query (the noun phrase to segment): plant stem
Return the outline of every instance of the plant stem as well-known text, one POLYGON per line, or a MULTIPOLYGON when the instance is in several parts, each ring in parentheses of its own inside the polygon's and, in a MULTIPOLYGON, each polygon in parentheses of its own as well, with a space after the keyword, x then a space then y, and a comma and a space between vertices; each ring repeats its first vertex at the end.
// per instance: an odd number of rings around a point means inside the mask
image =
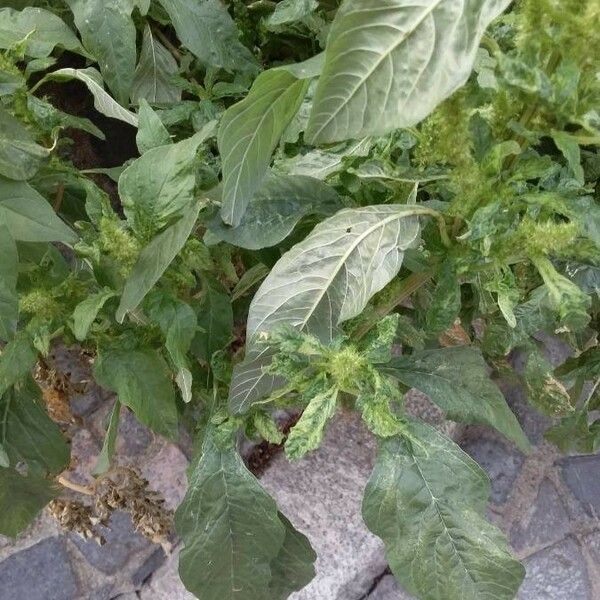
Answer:
POLYGON ((61 485, 66 488, 88 496, 93 496, 94 492, 92 488, 88 486, 85 486, 72 482, 61 475, 57 478, 57 482, 61 485))

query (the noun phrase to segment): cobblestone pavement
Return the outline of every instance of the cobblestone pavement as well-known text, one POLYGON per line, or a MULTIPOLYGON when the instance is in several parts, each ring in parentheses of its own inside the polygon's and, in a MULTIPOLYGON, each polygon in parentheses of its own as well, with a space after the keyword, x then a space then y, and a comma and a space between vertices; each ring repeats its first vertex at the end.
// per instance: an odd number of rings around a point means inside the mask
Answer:
MULTIPOLYGON (((471 426, 463 431, 445 427, 486 470, 492 480, 492 502, 488 515, 507 535, 517 556, 526 563, 527 575, 518 600, 594 600, 600 598, 600 456, 561 456, 542 439, 546 421, 527 406, 523 390, 513 381, 500 385, 535 446, 532 453, 526 457, 490 430, 471 426)), ((401 590, 388 572, 381 543, 366 530, 360 520, 360 496, 373 460, 375 445, 354 417, 341 414, 328 433, 323 448, 305 460, 291 465, 281 456, 276 456, 261 479, 296 526, 308 534, 319 554, 317 577, 310 587, 293 596, 293 600, 410 600, 410 596, 401 590)), ((0 536, 0 600, 193 600, 180 583, 176 574, 177 548, 169 558, 133 530, 128 515, 116 513, 106 534, 107 544, 101 547, 60 531, 54 521, 44 514, 17 542, 0 536)), ((173 508, 179 502, 185 490, 186 448, 172 445, 151 434, 127 413, 123 413, 118 448, 118 457, 131 456, 156 488, 162 491, 173 508)), ((83 484, 102 442, 105 418, 113 403, 110 397, 95 389, 88 394, 73 399, 73 410, 89 427, 76 435, 72 443, 79 460, 69 475, 72 480, 83 484)), ((415 394, 409 403, 423 414, 423 401, 415 394)), ((439 416, 426 404, 429 421, 439 421, 439 416)))

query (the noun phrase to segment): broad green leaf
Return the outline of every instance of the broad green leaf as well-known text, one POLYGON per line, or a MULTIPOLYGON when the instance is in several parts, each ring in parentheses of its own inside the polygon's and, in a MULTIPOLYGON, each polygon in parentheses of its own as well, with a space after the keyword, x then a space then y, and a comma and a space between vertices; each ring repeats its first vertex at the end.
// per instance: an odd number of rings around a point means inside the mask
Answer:
POLYGON ((331 150, 327 150, 315 149, 305 154, 301 154, 291 158, 286 158, 275 163, 276 170, 295 175, 303 175, 312 177, 320 180, 324 180, 344 169, 344 159, 354 157, 358 157, 367 156, 373 144, 372 138, 366 138, 361 140, 351 142, 345 145, 337 151, 331 150))
POLYGON ((165 338, 165 346, 170 358, 176 369, 176 375, 175 380, 181 392, 182 398, 186 403, 192 400, 192 392, 191 388, 193 380, 187 355, 197 330, 197 317, 191 306, 181 301, 162 294, 157 294, 148 301, 147 311, 149 318, 159 326, 165 338))
POLYGON ((209 225, 209 232, 218 239, 239 247, 255 250, 276 245, 288 236, 299 221, 305 216, 311 214, 331 214, 341 207, 341 202, 337 193, 333 188, 318 180, 307 176, 271 175, 252 198, 238 226, 232 228, 224 224, 218 216, 209 225))
POLYGON ((138 114, 139 124, 136 136, 136 142, 140 155, 156 147, 167 145, 172 143, 170 135, 158 116, 145 99, 141 98, 139 102, 140 106, 138 114))
POLYGON ((156 432, 170 439, 176 438, 178 418, 175 396, 167 364, 157 352, 149 349, 127 350, 101 350, 94 365, 94 378, 99 385, 116 393, 121 404, 129 407, 140 421, 156 432))
POLYGON ((136 127, 138 124, 137 116, 125 108, 115 100, 105 91, 100 73, 93 67, 82 69, 64 68, 53 72, 44 77, 45 82, 49 80, 65 81, 76 79, 84 83, 94 98, 94 106, 97 111, 106 116, 117 119, 136 127))
POLYGON ((297 111, 305 95, 308 85, 308 79, 301 79, 284 69, 271 69, 261 74, 255 81, 246 98, 228 109, 222 118, 218 134, 218 144, 222 159, 223 181, 223 193, 221 216, 226 223, 235 227, 239 225, 249 202, 260 187, 269 167, 272 153, 278 143, 283 132, 297 111))
POLYGON ((286 600, 292 592, 300 590, 308 584, 315 577, 315 570, 314 563, 316 559, 316 555, 308 539, 303 534, 296 530, 286 517, 282 513, 278 513, 279 518, 285 528, 285 535, 283 544, 278 554, 271 563, 271 579, 268 600, 286 600))
POLYGON ((71 244, 77 240, 75 233, 58 217, 45 199, 34 189, 25 182, 8 180, 0 177, 0 224, 4 225, 16 241, 27 242, 51 242, 58 241, 71 244))
POLYGON ((282 25, 299 21, 307 17, 318 8, 318 4, 317 0, 284 0, 278 2, 273 12, 267 20, 267 26, 276 28, 282 25))
POLYGON ((113 456, 115 451, 120 419, 121 403, 117 398, 110 414, 108 425, 102 448, 95 465, 92 471, 92 475, 101 475, 110 469, 113 456))
POLYGON ((215 352, 225 347, 232 340, 233 320, 233 315, 230 298, 227 292, 220 282, 215 279, 206 277, 203 282, 202 296, 199 303, 194 306, 198 321, 198 330, 192 342, 191 351, 196 357, 208 363, 215 352))
POLYGON ((156 236, 141 252, 125 284, 116 316, 117 322, 122 323, 127 313, 132 311, 138 306, 145 296, 154 286, 183 247, 195 226, 199 210, 199 204, 192 201, 178 221, 156 236))
POLYGON ((49 481, 29 472, 27 477, 22 476, 16 471, 12 469, 0 468, 0 535, 15 537, 31 524, 40 511, 59 493, 58 489, 49 481))
POLYGON ((97 61, 104 79, 120 104, 127 105, 133 81, 136 59, 136 30, 131 15, 134 6, 132 0, 66 0, 73 13, 75 24, 81 35, 82 40, 85 46, 97 61))
POLYGON ((239 32, 226 7, 220 0, 158 0, 170 17, 174 28, 181 42, 202 62, 207 66, 225 69, 229 71, 254 71, 258 68, 256 61, 251 53, 239 40, 239 32))
POLYGON ((214 130, 214 123, 211 123, 193 136, 179 143, 162 146, 149 150, 124 170, 119 179, 119 192, 127 219, 140 234, 146 236, 155 232, 162 228, 193 200, 196 180, 196 153, 200 145, 211 136, 214 130))
POLYGON ((427 425, 415 422, 409 425, 413 441, 399 437, 382 440, 374 469, 365 491, 362 510, 364 520, 370 530, 384 540, 387 558, 393 573, 407 591, 423 600, 481 600, 485 598, 496 600, 513 600, 524 576, 524 568, 510 555, 504 535, 484 518, 490 483, 478 465, 450 440, 427 425))
POLYGON ((76 36, 71 30, 58 16, 47 10, 29 6, 20 11, 9 8, 0 8, 0 49, 10 49, 26 38, 25 54, 34 58, 45 58, 51 53, 55 46, 60 46, 68 50, 84 54, 86 54, 76 36))
POLYGON ((22 461, 28 465, 29 471, 45 474, 58 474, 67 466, 70 456, 70 449, 59 428, 50 418, 46 412, 39 388, 29 376, 24 384, 8 389, 0 398, 0 443, 4 448, 13 466, 22 461))
POLYGON ((0 397, 12 386, 20 382, 28 375, 34 366, 37 360, 37 353, 28 335, 24 332, 20 332, 0 351, 0 397))
POLYGON ((494 427, 517 445, 522 451, 528 451, 529 443, 516 418, 508 406, 500 390, 489 378, 487 372, 488 368, 479 350, 471 347, 452 347, 442 349, 426 350, 395 358, 389 363, 380 367, 381 371, 399 380, 406 385, 422 391, 436 404, 445 411, 450 419, 468 423, 482 423, 494 427))
POLYGON ((210 441, 205 442, 202 456, 191 472, 188 491, 175 516, 176 531, 185 544, 180 556, 179 572, 184 585, 201 600, 265 600, 272 577, 270 564, 277 559, 284 543, 287 528, 279 518, 275 502, 246 468, 240 456, 233 448, 221 450, 210 441))
POLYGON ((287 324, 313 335, 326 343, 331 341, 339 331, 339 324, 360 314, 373 295, 387 285, 400 269, 405 250, 415 244, 419 238, 418 205, 383 205, 343 210, 319 224, 305 240, 296 245, 278 261, 257 292, 250 307, 247 328, 246 360, 235 368, 230 393, 230 404, 235 411, 243 412, 256 400, 270 391, 274 382, 273 377, 263 371, 270 361, 269 350, 259 343, 264 336, 281 325, 287 324))
POLYGON ((333 417, 335 413, 337 405, 338 388, 334 386, 316 393, 311 399, 298 421, 292 428, 285 443, 285 452, 287 457, 292 460, 300 459, 307 453, 318 448, 323 438, 326 426, 333 417))
POLYGON ((86 339, 89 329, 103 307, 108 300, 117 294, 112 290, 106 288, 94 294, 93 294, 76 306, 73 313, 73 322, 72 329, 76 339, 81 342, 86 339))
POLYGON ((313 109, 306 133, 308 141, 319 144, 372 135, 382 135, 398 128, 413 126, 431 113, 437 105, 465 83, 471 72, 480 40, 489 23, 509 5, 510 0, 428 0, 416 3, 412 0, 382 0, 376 4, 369 0, 346 0, 338 11, 329 33, 324 67, 315 95, 313 109))
POLYGON ((23 180, 31 178, 37 171, 50 154, 49 150, 35 143, 33 135, 16 119, 0 106, 0 175, 13 180, 23 180))
POLYGON ((8 341, 15 334, 18 320, 18 297, 16 288, 19 263, 19 259, 16 244, 7 227, 0 222, 0 340, 8 341))
POLYGON ((27 100, 27 108, 32 113, 36 120, 44 129, 51 130, 55 128, 73 128, 88 132, 98 138, 104 140, 105 138, 104 133, 93 124, 89 119, 72 115, 59 110, 49 103, 32 95, 28 95, 27 100))
POLYGON ((131 99, 133 103, 141 103, 142 99, 154 104, 161 103, 170 104, 180 101, 182 92, 181 88, 173 84, 173 76, 178 73, 178 66, 176 60, 171 54, 155 37, 150 26, 145 26, 139 61, 135 71, 131 92, 131 99))

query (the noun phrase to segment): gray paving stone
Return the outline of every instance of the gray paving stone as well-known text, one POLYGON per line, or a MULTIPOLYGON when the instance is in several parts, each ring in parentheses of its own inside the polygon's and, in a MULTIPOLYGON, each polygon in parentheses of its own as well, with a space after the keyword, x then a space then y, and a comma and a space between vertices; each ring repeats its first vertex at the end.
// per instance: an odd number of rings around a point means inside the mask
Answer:
POLYGON ((150 552, 156 547, 134 530, 129 515, 121 512, 115 512, 112 517, 110 523, 110 528, 103 531, 107 543, 101 546, 92 541, 86 541, 74 534, 70 534, 70 538, 77 547, 88 563, 106 574, 114 574, 125 566, 134 555, 142 551, 150 552))
POLYGON ((570 530, 569 516, 565 507, 562 502, 556 489, 550 481, 544 480, 540 487, 537 499, 529 510, 513 528, 511 535, 511 543, 514 549, 521 553, 528 548, 533 550, 538 549, 556 542, 564 538, 570 530))
POLYGON ((135 572, 132 577, 132 582, 134 587, 137 588, 141 587, 165 562, 166 558, 164 551, 161 547, 158 547, 143 563, 135 572))
POLYGON ((572 456, 561 460, 563 479, 573 494, 581 503, 588 513, 594 516, 600 515, 600 456, 572 456))
POLYGON ((414 600, 414 597, 410 595, 401 588, 394 577, 391 575, 386 575, 379 583, 375 589, 367 598, 367 600, 414 600))
POLYGON ((154 573, 148 584, 140 590, 139 594, 140 600, 195 600, 195 596, 186 590, 179 577, 178 572, 178 553, 176 550, 168 559, 163 566, 154 573))
POLYGON ((585 562, 580 549, 575 541, 571 538, 567 538, 562 542, 539 552, 528 558, 525 562, 527 573, 518 595, 518 600, 593 600, 586 570, 585 562))
POLYGON ((261 479, 262 483, 276 498, 281 509, 300 531, 308 536, 318 556, 316 565, 317 576, 306 588, 291 597, 295 600, 356 600, 368 592, 372 580, 387 567, 381 541, 368 531, 361 518, 361 506, 362 494, 375 458, 375 443, 373 437, 365 430, 356 414, 343 413, 331 424, 321 448, 295 463, 291 463, 282 455, 277 456, 261 479))
POLYGON ((466 436, 461 442, 461 447, 487 472, 491 482, 491 501, 497 504, 504 502, 507 498, 524 460, 523 455, 498 434, 492 430, 475 427, 470 429, 466 436))
POLYGON ((78 587, 65 546, 64 540, 57 537, 52 537, 11 556, 0 564, 0 600, 75 600, 81 598, 78 587))

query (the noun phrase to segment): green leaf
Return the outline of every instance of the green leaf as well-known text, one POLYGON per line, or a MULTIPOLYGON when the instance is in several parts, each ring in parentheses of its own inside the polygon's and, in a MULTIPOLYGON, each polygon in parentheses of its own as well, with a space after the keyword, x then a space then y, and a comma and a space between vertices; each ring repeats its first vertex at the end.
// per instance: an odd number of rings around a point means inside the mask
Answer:
POLYGON ((224 287, 216 279, 205 277, 203 281, 202 297, 200 302, 194 306, 198 321, 198 330, 192 342, 191 351, 198 358, 208 363, 215 352, 222 349, 232 340, 233 320, 233 314, 230 297, 224 287))
POLYGON ((50 154, 49 150, 35 143, 33 136, 21 123, 0 106, 0 175, 13 180, 25 180, 31 178, 37 171, 50 154))
POLYGON ((249 310, 245 361, 235 367, 230 394, 230 405, 235 412, 243 412, 256 400, 270 391, 274 383, 273 377, 263 370, 270 361, 269 350, 260 342, 264 335, 285 323, 317 337, 326 344, 340 332, 339 324, 360 314, 371 297, 386 286, 400 269, 406 249, 415 244, 419 237, 418 207, 411 205, 384 205, 343 210, 319 224, 306 239, 295 246, 278 261, 255 295, 249 310))
POLYGON ((428 329, 430 334, 438 334, 450 328, 459 314, 461 306, 461 291, 459 278, 451 261, 447 260, 443 264, 440 270, 430 306, 427 311, 426 318, 428 329))
POLYGON ((81 341, 85 340, 92 324, 97 317, 100 311, 108 300, 116 295, 115 291, 106 288, 96 293, 91 295, 75 307, 73 314, 73 321, 72 330, 77 340, 81 341))
POLYGON ((19 263, 19 259, 16 244, 7 227, 0 222, 0 340, 8 341, 15 334, 18 320, 18 307, 17 280, 19 263))
POLYGON ((285 528, 285 535, 283 544, 278 554, 271 563, 271 579, 268 600, 286 600, 292 592, 300 590, 308 584, 315 576, 314 563, 316 559, 316 555, 308 539, 303 534, 296 530, 290 522, 282 513, 278 513, 279 518, 285 528))
POLYGON ((300 21, 312 14, 318 8, 318 4, 317 0, 284 0, 278 2, 273 12, 267 20, 267 28, 276 28, 282 25, 295 22, 300 21))
POLYGON ((578 182, 583 185, 585 180, 584 173, 581 163, 581 154, 579 145, 574 137, 565 132, 557 131, 552 131, 552 139, 567 161, 573 175, 578 182))
POLYGON ((7 8, 0 8, 0 49, 8 50, 26 38, 25 55, 35 58, 45 58, 51 53, 55 46, 60 46, 66 49, 83 54, 85 53, 78 39, 68 26, 57 16, 48 10, 29 6, 20 11, 7 8))
POLYGON ((301 458, 310 451, 317 449, 320 445, 324 435, 326 426, 333 417, 335 413, 337 405, 338 388, 334 386, 327 389, 321 390, 313 394, 309 390, 305 395, 310 395, 310 400, 297 423, 292 428, 285 443, 285 454, 291 460, 296 460, 301 458))
POLYGON ((75 233, 58 217, 45 199, 34 189, 25 182, 13 181, 0 177, 0 224, 5 225, 14 240, 24 242, 56 242, 73 243, 78 239, 75 233))
POLYGON ((5 345, 0 354, 0 397, 12 386, 18 383, 28 375, 35 364, 37 360, 37 353, 30 339, 27 334, 23 332, 19 332, 15 338, 5 345))
POLYGON ((131 99, 133 103, 141 103, 142 99, 154 104, 164 103, 169 104, 181 101, 182 89, 173 83, 173 78, 178 72, 178 66, 176 60, 171 54, 155 37, 150 26, 146 25, 144 31, 139 61, 137 65, 131 90, 131 99))
POLYGON ((241 458, 233 448, 219 449, 209 440, 205 444, 202 456, 191 472, 188 491, 175 516, 176 531, 185 544, 180 556, 179 572, 184 585, 201 600, 264 600, 272 578, 270 565, 278 557, 286 535, 286 528, 279 518, 275 502, 246 468, 241 458))
POLYGON ((590 320, 589 312, 591 305, 591 298, 571 281, 561 274, 557 272, 550 260, 542 256, 532 259, 535 265, 543 279, 547 289, 549 298, 553 308, 557 313, 561 324, 569 331, 579 331, 585 328, 590 320))
POLYGON ((527 398, 530 403, 542 412, 552 417, 560 417, 574 412, 575 408, 571 402, 570 396, 562 382, 554 374, 554 368, 542 351, 534 347, 528 353, 523 374, 528 393, 527 398))
POLYGON ((192 400, 192 392, 191 388, 193 380, 187 357, 188 352, 197 329, 197 317, 191 306, 181 301, 162 294, 156 294, 148 301, 147 313, 152 322, 157 323, 165 338, 165 347, 177 371, 175 380, 180 389, 183 400, 187 403, 192 400))
POLYGON ((199 210, 199 204, 192 201, 178 221, 156 236, 141 252, 125 284, 116 316, 117 322, 122 323, 127 313, 133 311, 141 302, 146 295, 154 286, 183 247, 195 226, 199 210))
POLYGON ((133 80, 136 60, 136 30, 131 15, 134 6, 132 0, 66 0, 73 13, 75 24, 81 35, 84 45, 97 60, 104 79, 119 103, 127 105, 133 80))
POLYGON ((68 465, 70 457, 70 449, 59 428, 50 418, 45 409, 39 388, 29 376, 24 384, 11 388, 0 397, 0 442, 8 455, 11 465, 15 466, 23 460, 31 470, 41 474, 58 474, 68 465))
POLYGON ((180 40, 201 62, 210 67, 221 68, 231 71, 254 71, 258 68, 256 61, 252 54, 239 40, 239 32, 226 7, 220 0, 158 0, 170 17, 174 28, 180 40))
POLYGON ((58 494, 58 490, 51 482, 31 473, 25 478, 12 469, 0 468, 0 534, 14 538, 30 525, 41 510, 58 494))
POLYGON ((508 406, 501 392, 487 375, 487 366, 479 350, 471 347, 452 347, 442 349, 419 351, 409 356, 394 358, 389 364, 380 367, 381 371, 399 380, 406 385, 422 391, 436 404, 445 411, 450 419, 468 423, 482 423, 494 427, 517 445, 522 451, 528 451, 530 445, 516 418, 508 406))
POLYGON ((471 72, 480 40, 489 23, 508 6, 510 0, 469 0, 459 3, 452 0, 430 0, 424 3, 416 3, 405 0, 384 0, 375 6, 371 0, 346 0, 338 11, 328 35, 325 64, 315 95, 313 108, 306 133, 309 143, 326 143, 371 135, 383 135, 397 128, 413 126, 431 113, 437 105, 465 83, 471 72))
POLYGON ((107 429, 102 448, 95 465, 91 473, 95 476, 100 475, 106 472, 110 469, 115 450, 119 426, 120 418, 121 404, 119 400, 116 400, 110 415, 107 429))
POLYGON ((524 576, 524 568, 510 555, 504 535, 484 518, 490 483, 481 468, 454 443, 431 427, 422 423, 412 422, 409 429, 414 439, 392 438, 381 441, 378 458, 365 491, 362 510, 365 524, 385 542, 386 555, 393 573, 407 591, 423 600, 479 600, 486 598, 497 600, 512 600, 524 576))
POLYGON ((258 263, 249 269, 245 271, 233 290, 231 296, 231 300, 232 302, 244 296, 257 284, 268 275, 269 271, 268 267, 262 263, 258 263))
POLYGON ((211 136, 214 130, 214 121, 192 137, 175 144, 170 144, 149 150, 124 170, 119 179, 119 191, 125 214, 136 231, 145 237, 161 229, 176 215, 193 200, 196 181, 196 153, 200 145, 211 136))
POLYGON ((252 420, 252 424, 257 433, 261 438, 269 443, 278 445, 282 443, 285 437, 283 433, 278 428, 277 424, 272 417, 264 412, 260 411, 254 414, 252 420))
POLYGON ((88 119, 62 112, 49 103, 32 95, 28 95, 27 100, 27 108, 32 113, 36 120, 44 129, 49 130, 56 128, 75 128, 89 133, 102 140, 105 139, 104 133, 88 119))
POLYGON ((342 206, 338 193, 333 188, 311 177, 286 175, 273 175, 268 178, 251 200, 238 226, 232 228, 224 224, 218 216, 209 224, 209 233, 218 239, 239 247, 255 250, 276 245, 288 236, 299 221, 305 216, 312 214, 330 215, 342 206))
POLYGON ((247 206, 251 199, 258 190, 268 170, 272 153, 278 143, 283 132, 299 108, 308 88, 308 79, 299 79, 286 69, 271 69, 261 74, 255 81, 247 97, 227 110, 222 118, 218 134, 218 144, 222 159, 223 181, 223 197, 221 211, 221 217, 226 223, 235 227, 240 224, 247 206))
POLYGON ((61 81, 67 81, 76 79, 84 83, 94 98, 94 106, 97 111, 106 116, 120 120, 136 128, 138 124, 137 116, 122 106, 105 91, 100 73, 93 67, 82 69, 64 68, 53 72, 45 76, 43 81, 48 81, 52 80, 61 81))
POLYGON ((158 116, 145 99, 141 98, 139 102, 140 107, 138 114, 139 124, 136 136, 136 143, 140 154, 157 147, 171 144, 172 142, 169 132, 163 124, 158 116))
POLYGON ((546 439, 557 446, 562 453, 595 454, 600 448, 600 420, 597 419, 591 423, 587 410, 581 410, 572 415, 563 418, 555 425, 547 430, 545 434, 546 439))
POLYGON ((94 378, 99 385, 117 394, 120 402, 131 409, 140 421, 154 431, 170 439, 174 439, 177 434, 178 417, 175 396, 168 368, 163 358, 155 351, 143 348, 136 350, 115 349, 101 350, 94 365, 94 378))

